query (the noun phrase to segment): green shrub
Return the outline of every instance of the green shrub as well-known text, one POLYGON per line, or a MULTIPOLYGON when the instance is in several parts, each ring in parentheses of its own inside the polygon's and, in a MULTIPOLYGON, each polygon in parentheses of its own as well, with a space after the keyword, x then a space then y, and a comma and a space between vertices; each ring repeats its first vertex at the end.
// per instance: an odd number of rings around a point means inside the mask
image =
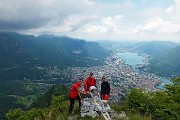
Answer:
POLYGON ((141 113, 146 114, 150 114, 152 115, 152 119, 159 120, 176 120, 180 119, 180 78, 174 78, 176 79, 172 79, 173 84, 171 85, 166 85, 166 91, 149 92, 145 92, 145 91, 141 89, 137 89, 133 88, 128 96, 128 104, 130 108, 138 111, 141 113))

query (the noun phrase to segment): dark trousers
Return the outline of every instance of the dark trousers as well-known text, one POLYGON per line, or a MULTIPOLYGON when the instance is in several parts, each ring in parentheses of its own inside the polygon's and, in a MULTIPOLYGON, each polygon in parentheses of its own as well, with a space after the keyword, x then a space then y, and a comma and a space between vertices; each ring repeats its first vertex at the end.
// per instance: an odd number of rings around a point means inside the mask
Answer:
POLYGON ((74 107, 75 100, 78 100, 79 102, 79 109, 81 107, 81 103, 80 98, 78 95, 76 98, 70 98, 70 104, 69 109, 69 113, 71 113, 74 107))

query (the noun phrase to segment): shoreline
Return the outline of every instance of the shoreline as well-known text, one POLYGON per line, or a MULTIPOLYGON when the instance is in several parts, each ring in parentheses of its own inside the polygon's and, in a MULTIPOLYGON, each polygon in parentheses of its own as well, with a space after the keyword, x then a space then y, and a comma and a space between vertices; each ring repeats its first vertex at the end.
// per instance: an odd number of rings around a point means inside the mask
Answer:
MULTIPOLYGON (((124 60, 124 63, 131 66, 133 68, 131 69, 137 70, 142 72, 142 70, 140 70, 137 68, 142 67, 143 67, 147 65, 148 64, 149 64, 150 55, 147 55, 142 53, 134 52, 126 51, 120 52, 120 51, 116 53, 115 53, 123 62, 124 60), (126 53, 136 53, 137 56, 139 56, 143 57, 142 63, 134 65, 127 64, 126 61, 118 54, 122 54, 121 53, 125 54, 126 53)), ((165 84, 172 84, 172 82, 168 79, 170 78, 161 77, 157 77, 161 80, 153 86, 158 89, 163 89, 165 84)), ((147 72, 149 74, 153 74, 148 72, 147 72)), ((156 76, 158 76, 157 74, 156 76)))

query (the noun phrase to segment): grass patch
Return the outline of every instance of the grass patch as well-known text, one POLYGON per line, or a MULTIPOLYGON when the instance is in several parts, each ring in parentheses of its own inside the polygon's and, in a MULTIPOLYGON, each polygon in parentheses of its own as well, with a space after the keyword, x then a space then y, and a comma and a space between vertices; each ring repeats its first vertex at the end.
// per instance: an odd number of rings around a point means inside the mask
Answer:
POLYGON ((118 103, 112 103, 110 104, 111 110, 112 108, 115 112, 120 113, 122 111, 128 111, 129 109, 127 104, 125 103, 122 104, 118 103))
POLYGON ((122 103, 111 103, 110 106, 113 111, 114 109, 114 111, 116 114, 113 119, 114 120, 128 120, 126 119, 131 120, 151 120, 151 116, 149 115, 143 115, 137 112, 130 109, 126 103, 120 104, 122 103), (122 118, 118 115, 122 112, 120 111, 124 111, 125 112, 127 117, 126 118, 122 118))
POLYGON ((136 112, 133 112, 129 111, 128 113, 127 111, 127 115, 129 119, 130 120, 152 120, 151 116, 149 115, 142 115, 136 112))

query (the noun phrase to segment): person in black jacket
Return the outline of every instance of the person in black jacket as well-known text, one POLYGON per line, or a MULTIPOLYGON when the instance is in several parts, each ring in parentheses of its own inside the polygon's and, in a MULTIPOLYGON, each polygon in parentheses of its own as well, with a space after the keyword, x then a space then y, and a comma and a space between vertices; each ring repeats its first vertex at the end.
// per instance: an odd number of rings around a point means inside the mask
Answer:
POLYGON ((104 76, 102 76, 101 90, 101 99, 104 100, 108 100, 108 99, 110 95, 110 85, 106 79, 106 77, 104 76))

